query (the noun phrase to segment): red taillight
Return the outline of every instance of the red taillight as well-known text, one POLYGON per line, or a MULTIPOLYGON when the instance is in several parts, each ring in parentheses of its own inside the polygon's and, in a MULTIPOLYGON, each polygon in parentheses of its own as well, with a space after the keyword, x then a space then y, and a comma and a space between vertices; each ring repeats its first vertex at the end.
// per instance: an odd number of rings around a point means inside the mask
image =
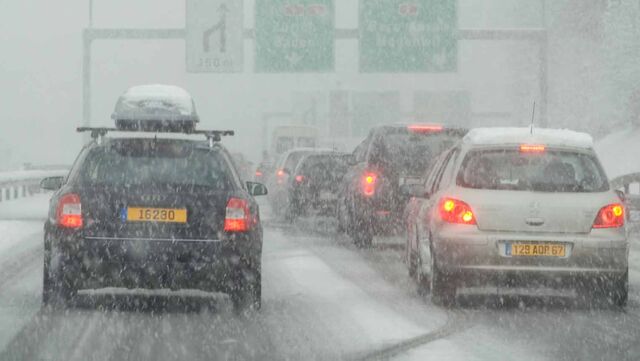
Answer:
POLYGON ((264 174, 260 171, 256 171, 255 174, 256 177, 262 177, 263 175, 264 174))
POLYGON ((83 227, 82 210, 80 197, 76 194, 66 194, 59 199, 56 214, 57 222, 59 226, 65 228, 78 229, 83 227))
POLYGON ((520 145, 520 152, 523 153, 544 153, 546 150, 546 146, 541 144, 524 144, 520 145))
POLYGON ((363 175, 362 182, 363 192, 365 196, 372 196, 375 194, 375 190, 378 177, 377 174, 373 173, 366 173, 363 175))
POLYGON ((441 218, 444 222, 460 224, 475 225, 476 221, 475 215, 468 204, 462 201, 450 198, 444 198, 440 203, 439 209, 441 218))
POLYGON ((282 184, 284 183, 284 179, 286 175, 286 173, 283 169, 279 169, 276 173, 277 178, 276 180, 278 184, 282 184))
POLYGON ((593 228, 616 228, 624 226, 624 209, 623 205, 619 204, 611 204, 602 208, 599 212, 593 224, 593 228))
POLYGON ((251 217, 248 203, 245 199, 231 198, 228 202, 226 208, 226 214, 224 224, 224 232, 244 232, 248 231, 250 227, 251 217))
POLYGON ((424 124, 418 124, 414 125, 409 125, 407 128, 411 131, 417 133, 435 133, 440 132, 444 129, 442 125, 424 124))
POLYGON ((302 175, 296 175, 295 179, 297 183, 302 183, 305 179, 306 178, 302 175))

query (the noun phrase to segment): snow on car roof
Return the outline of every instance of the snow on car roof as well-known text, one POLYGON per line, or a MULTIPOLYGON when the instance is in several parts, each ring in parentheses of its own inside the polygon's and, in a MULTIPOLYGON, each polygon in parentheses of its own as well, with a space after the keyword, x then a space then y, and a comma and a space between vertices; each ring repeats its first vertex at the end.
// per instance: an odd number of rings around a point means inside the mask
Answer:
POLYGON ((479 128, 473 129, 467 134, 463 140, 466 143, 474 145, 489 145, 512 144, 538 144, 575 147, 578 148, 593 148, 593 139, 589 134, 563 129, 542 129, 534 128, 532 135, 531 128, 527 127, 525 128, 479 128))
POLYGON ((194 102, 190 94, 185 90, 177 86, 163 85, 156 84, 154 85, 145 85, 132 87, 119 97, 114 111, 112 115, 112 119, 117 120, 173 120, 192 121, 197 122, 198 118, 194 102))

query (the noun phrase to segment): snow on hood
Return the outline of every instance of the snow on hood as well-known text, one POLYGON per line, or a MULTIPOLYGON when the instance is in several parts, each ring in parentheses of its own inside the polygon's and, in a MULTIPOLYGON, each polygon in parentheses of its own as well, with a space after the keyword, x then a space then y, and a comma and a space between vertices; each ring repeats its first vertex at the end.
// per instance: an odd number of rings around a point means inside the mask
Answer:
POLYGON ((123 94, 119 98, 112 116, 113 120, 183 120, 198 121, 197 113, 195 108, 195 104, 190 94, 185 90, 179 87, 167 85, 144 85, 130 88, 123 94))
POLYGON ((611 179, 627 174, 640 172, 640 160, 637 156, 640 152, 640 129, 627 128, 627 129, 610 134, 596 143, 595 149, 606 172, 608 177, 611 179))
POLYGON ((486 145, 517 144, 530 143, 561 146, 567 146, 581 148, 593 148, 593 139, 589 134, 563 129, 534 128, 532 135, 531 130, 528 126, 525 128, 480 128, 472 129, 465 137, 463 141, 475 145, 486 145))

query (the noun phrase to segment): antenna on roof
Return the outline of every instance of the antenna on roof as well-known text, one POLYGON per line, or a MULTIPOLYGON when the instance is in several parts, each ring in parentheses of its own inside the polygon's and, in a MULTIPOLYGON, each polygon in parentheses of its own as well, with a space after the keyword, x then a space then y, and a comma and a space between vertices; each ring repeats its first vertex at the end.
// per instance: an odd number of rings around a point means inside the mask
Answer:
POLYGON ((533 135, 534 124, 535 116, 536 101, 534 99, 533 104, 533 106, 531 122, 530 127, 530 133, 533 135))

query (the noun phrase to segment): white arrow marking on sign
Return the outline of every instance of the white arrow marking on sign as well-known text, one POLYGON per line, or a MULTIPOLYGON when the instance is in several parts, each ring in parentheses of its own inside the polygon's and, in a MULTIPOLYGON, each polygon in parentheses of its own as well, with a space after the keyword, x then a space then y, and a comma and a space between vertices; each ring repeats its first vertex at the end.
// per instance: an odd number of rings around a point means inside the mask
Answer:
POLYGON ((303 56, 299 55, 297 52, 293 52, 288 55, 284 58, 289 61, 290 65, 295 66, 303 59, 303 56))

